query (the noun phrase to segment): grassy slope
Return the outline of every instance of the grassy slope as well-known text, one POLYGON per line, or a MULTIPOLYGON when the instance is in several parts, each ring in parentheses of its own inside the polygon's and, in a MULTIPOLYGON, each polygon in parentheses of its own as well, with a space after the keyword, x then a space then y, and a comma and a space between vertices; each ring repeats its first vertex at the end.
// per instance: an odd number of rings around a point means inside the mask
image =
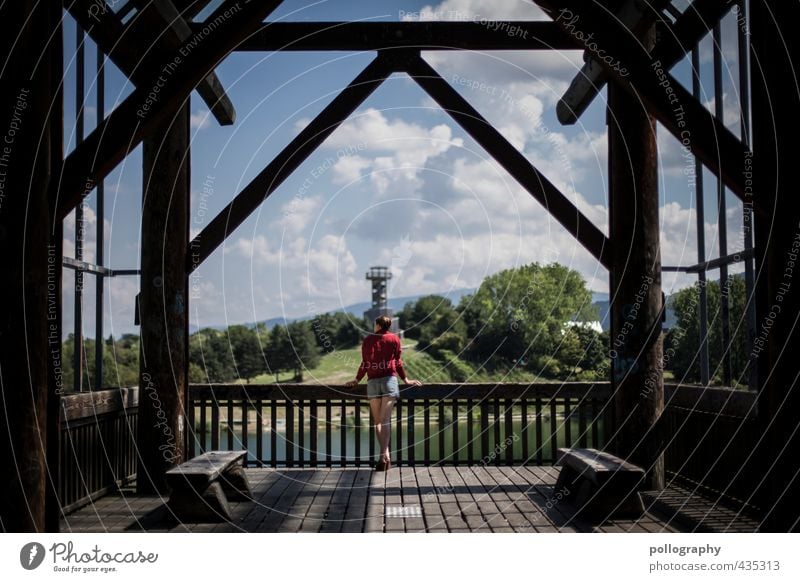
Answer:
MULTIPOLYGON (((304 383, 315 384, 341 384, 354 378, 361 359, 360 346, 348 349, 339 350, 323 356, 319 365, 314 369, 304 371, 304 383)), ((453 382, 448 367, 427 354, 416 350, 416 340, 404 339, 403 344, 403 357, 408 377, 427 383, 453 382)), ((489 375, 484 372, 480 372, 469 378, 467 382, 485 382, 494 381, 517 382, 532 382, 537 380, 535 375, 527 371, 515 370, 506 375, 489 375)), ((254 383, 270 383, 275 381, 274 376, 262 375, 250 380, 254 383)), ((282 374, 279 380, 283 382, 292 382, 292 374, 282 374)))

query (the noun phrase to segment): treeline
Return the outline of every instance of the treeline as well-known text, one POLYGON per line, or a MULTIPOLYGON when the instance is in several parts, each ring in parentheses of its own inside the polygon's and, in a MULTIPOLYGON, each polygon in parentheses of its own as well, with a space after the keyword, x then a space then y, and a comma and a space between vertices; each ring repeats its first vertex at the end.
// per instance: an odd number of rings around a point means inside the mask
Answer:
POLYGON ((446 297, 430 295, 408 304, 397 314, 407 337, 419 340, 417 348, 426 351, 453 369, 456 381, 463 381, 459 376, 474 370, 500 375, 513 369, 529 371, 538 377, 549 379, 580 380, 602 379, 605 370, 604 361, 608 352, 608 335, 594 330, 587 324, 598 319, 596 308, 592 307, 591 294, 579 273, 559 264, 544 265, 532 264, 502 271, 486 278, 475 293, 462 297, 457 307, 446 297), (459 360, 468 363, 469 367, 459 367, 459 360))
MULTIPOLYGON (((258 375, 269 374, 278 380, 281 375, 291 374, 291 380, 299 382, 303 381, 303 371, 315 368, 324 354, 339 349, 352 348, 360 343, 360 331, 350 315, 340 312, 321 314, 312 320, 291 322, 287 325, 276 325, 269 329, 263 322, 253 326, 233 325, 225 329, 204 328, 189 336, 189 379, 191 383, 219 383, 250 380, 258 375)), ((112 336, 105 340, 103 378, 103 387, 124 387, 137 385, 139 380, 139 335, 126 334, 116 341, 112 336)), ((95 389, 95 340, 85 338, 84 343, 84 390, 95 389)), ((63 381, 66 389, 71 390, 73 385, 74 338, 71 334, 63 344, 63 381)))
MULTIPOLYGON (((707 338, 709 357, 710 383, 721 385, 723 381, 723 354, 730 349, 733 387, 747 386, 750 357, 747 349, 746 300, 745 280, 740 276, 731 276, 723 287, 717 280, 705 283, 708 318, 707 338), (729 346, 723 341, 721 299, 723 292, 728 295, 731 339, 729 346)), ((696 285, 677 292, 670 297, 669 303, 674 311, 677 322, 667 333, 664 343, 664 368, 672 372, 676 381, 687 383, 699 383, 701 379, 700 372, 701 347, 700 320, 700 286, 696 285)))
POLYGON ((269 329, 262 322, 254 326, 237 325, 229 326, 225 331, 207 328, 190 335, 190 364, 189 375, 191 383, 216 383, 251 379, 262 374, 271 374, 277 382, 281 374, 291 373, 293 381, 302 382, 304 370, 313 370, 319 363, 322 355, 336 350, 354 347, 360 340, 360 331, 350 315, 340 312, 321 314, 312 320, 295 321, 285 325, 278 324, 269 329))

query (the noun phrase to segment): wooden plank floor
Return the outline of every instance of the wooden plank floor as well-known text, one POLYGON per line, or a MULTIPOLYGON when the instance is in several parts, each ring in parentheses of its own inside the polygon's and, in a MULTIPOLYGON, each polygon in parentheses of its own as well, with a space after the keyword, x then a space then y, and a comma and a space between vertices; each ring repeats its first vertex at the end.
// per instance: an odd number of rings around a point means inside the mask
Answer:
MULTIPOLYGON (((62 531, 85 532, 156 531, 163 532, 528 532, 668 532, 697 530, 663 509, 664 504, 650 506, 646 514, 635 520, 615 520, 595 525, 575 516, 575 509, 564 501, 554 501, 551 496, 559 469, 555 467, 432 466, 392 468, 388 473, 356 468, 247 469, 255 501, 231 503, 232 521, 219 523, 179 523, 167 510, 164 499, 157 497, 140 497, 125 491, 105 497, 62 519, 62 531)), ((674 501, 712 518, 714 508, 685 492, 669 490, 655 497, 674 501)), ((753 525, 740 516, 720 513, 721 519, 708 519, 712 532, 715 525, 744 524, 734 531, 753 531, 753 525)), ((655 499, 652 494, 645 497, 646 501, 655 499)))

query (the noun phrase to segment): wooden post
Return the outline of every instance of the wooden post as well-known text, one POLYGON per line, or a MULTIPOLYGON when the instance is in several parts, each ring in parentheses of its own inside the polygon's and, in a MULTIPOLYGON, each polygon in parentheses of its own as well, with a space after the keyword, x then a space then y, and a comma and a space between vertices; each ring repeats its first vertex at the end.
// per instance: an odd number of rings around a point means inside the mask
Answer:
POLYGON ((661 320, 662 306, 660 246, 659 242, 656 122, 644 110, 641 104, 614 83, 608 85, 608 117, 610 233, 612 264, 610 271, 612 386, 616 423, 612 435, 611 447, 617 455, 645 469, 647 473, 645 487, 658 490, 664 486, 664 466, 658 438, 651 431, 664 408, 661 320))
POLYGON ((52 175, 49 190, 49 240, 47 256, 48 379, 47 420, 47 441, 46 462, 48 470, 45 503, 45 531, 52 533, 59 532, 62 513, 60 494, 61 472, 61 396, 68 388, 63 381, 62 279, 63 275, 63 221, 57 218, 58 208, 59 179, 64 158, 63 85, 63 15, 56 5, 49 15, 50 23, 46 30, 52 31, 51 62, 52 111, 49 121, 51 143, 50 148, 52 175))
MULTIPOLYGON (((59 34, 51 36, 55 14, 61 14, 60 5, 20 0, 0 6, 0 41, 4 62, 0 95, 0 248, 3 256, 0 264, 0 443, 0 530, 12 532, 41 532, 45 530, 45 509, 47 493, 47 417, 50 383, 51 347, 48 343, 50 328, 48 301, 60 302, 60 296, 48 296, 48 262, 51 258, 48 246, 52 230, 48 197, 53 176, 53 146, 51 123, 61 123, 61 103, 53 79, 62 65, 54 59, 53 43, 62 42, 59 34), (54 122, 48 115, 59 117, 54 122)), ((53 266, 60 281, 60 262, 53 266)))
POLYGON ((144 192, 142 219, 140 314, 141 328, 139 419, 138 445, 140 456, 136 489, 141 493, 166 492, 165 472, 186 458, 185 431, 187 422, 185 416, 188 379, 188 286, 186 254, 189 240, 188 223, 190 187, 189 124, 189 105, 188 98, 175 115, 160 126, 143 142, 144 192))
POLYGON ((800 454, 800 431, 800 383, 798 379, 797 353, 800 348, 800 215, 796 199, 796 161, 791 152, 797 138, 797 112, 800 107, 800 97, 796 89, 787 87, 786 81, 797 67, 793 59, 800 48, 794 26, 800 16, 800 4, 778 0, 764 0, 750 3, 751 64, 753 158, 742 160, 742 171, 752 173, 753 183, 752 197, 764 203, 763 212, 755 212, 756 286, 757 325, 751 358, 758 360, 758 410, 765 438, 759 453, 766 479, 765 494, 757 496, 756 503, 765 509, 764 531, 783 532, 800 531, 800 454))

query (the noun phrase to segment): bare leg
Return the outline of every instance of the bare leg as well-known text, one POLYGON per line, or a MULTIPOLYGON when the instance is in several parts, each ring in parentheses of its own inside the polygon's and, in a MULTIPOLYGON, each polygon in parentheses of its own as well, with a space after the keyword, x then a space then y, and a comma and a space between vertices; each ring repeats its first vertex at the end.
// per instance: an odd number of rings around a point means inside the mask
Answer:
MULTIPOLYGON (((382 398, 370 398, 369 401, 371 415, 371 419, 379 443, 382 443, 381 436, 382 431, 381 428, 381 410, 382 398)), ((382 455, 382 452, 378 453, 382 455)))
POLYGON ((391 437, 391 417, 396 397, 383 396, 380 400, 380 415, 382 428, 378 436, 383 460, 390 461, 390 451, 389 449, 391 437))

